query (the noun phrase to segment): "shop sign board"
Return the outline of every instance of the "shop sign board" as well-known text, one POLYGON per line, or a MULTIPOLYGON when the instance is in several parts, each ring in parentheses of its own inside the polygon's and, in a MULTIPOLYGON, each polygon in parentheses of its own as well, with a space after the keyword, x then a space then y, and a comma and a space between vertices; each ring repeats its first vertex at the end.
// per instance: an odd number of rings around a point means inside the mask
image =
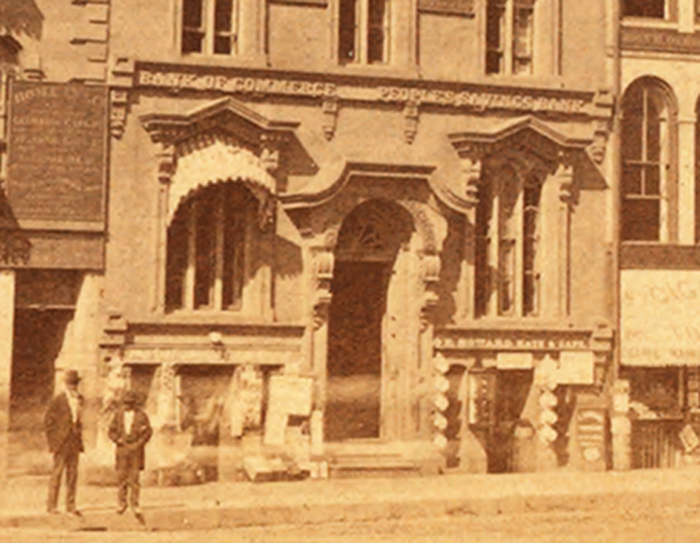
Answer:
POLYGON ((50 83, 26 81, 12 81, 10 91, 7 180, 7 196, 15 217, 20 221, 61 222, 75 224, 92 223, 91 231, 97 222, 103 228, 105 216, 105 188, 107 157, 107 95, 105 87, 68 83, 50 83))
POLYGON ((629 366, 660 367, 665 366, 700 366, 700 270, 622 270, 621 278, 621 364, 629 366))

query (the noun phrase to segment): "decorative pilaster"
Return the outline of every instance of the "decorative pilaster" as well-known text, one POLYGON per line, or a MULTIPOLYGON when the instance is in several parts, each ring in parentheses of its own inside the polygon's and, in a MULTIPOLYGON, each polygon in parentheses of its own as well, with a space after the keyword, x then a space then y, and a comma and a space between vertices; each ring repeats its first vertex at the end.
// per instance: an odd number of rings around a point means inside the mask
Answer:
POLYGON ((331 282, 333 277, 334 263, 334 254, 330 247, 317 248, 313 256, 313 274, 311 320, 312 327, 311 332, 312 339, 311 344, 312 358, 313 362, 312 373, 316 378, 316 409, 325 410, 325 389, 326 367, 328 344, 328 317, 331 300, 331 282))
POLYGON ((558 243, 559 249, 558 261, 559 271, 559 294, 558 315, 567 316, 570 312, 570 277, 571 273, 570 252, 570 221, 571 209, 574 198, 573 194, 574 174, 573 166, 569 163, 561 163, 554 174, 559 190, 559 223, 558 227, 559 235, 558 243))
POLYGON ((152 311, 163 311, 165 303, 165 270, 167 255, 167 238, 169 210, 169 195, 172 178, 176 168, 176 153, 173 145, 162 142, 158 144, 159 149, 156 156, 158 162, 157 175, 159 183, 156 213, 155 242, 154 282, 152 292, 152 311))

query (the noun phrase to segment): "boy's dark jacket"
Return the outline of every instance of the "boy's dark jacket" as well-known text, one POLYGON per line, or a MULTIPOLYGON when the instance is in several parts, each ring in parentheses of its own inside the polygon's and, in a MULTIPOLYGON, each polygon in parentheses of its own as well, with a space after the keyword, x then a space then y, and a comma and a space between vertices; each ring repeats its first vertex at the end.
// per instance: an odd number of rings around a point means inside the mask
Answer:
POLYGON ((116 469, 121 470, 126 469, 130 460, 135 458, 140 470, 143 470, 145 466, 145 446, 151 437, 152 431, 148 417, 142 409, 135 408, 131 430, 128 434, 125 430, 125 423, 124 410, 120 409, 115 415, 111 422, 108 432, 109 438, 117 445, 116 452, 116 469))

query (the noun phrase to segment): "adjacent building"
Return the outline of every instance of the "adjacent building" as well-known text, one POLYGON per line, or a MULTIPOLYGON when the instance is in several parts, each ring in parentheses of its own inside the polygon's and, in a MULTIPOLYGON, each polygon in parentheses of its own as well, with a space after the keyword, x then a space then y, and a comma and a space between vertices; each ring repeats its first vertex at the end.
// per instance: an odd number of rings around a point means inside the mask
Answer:
MULTIPOLYGON (((113 400, 125 386, 141 392, 156 429, 149 468, 154 477, 238 478, 243 473, 308 472, 317 477, 386 472, 600 470, 609 465, 608 400, 614 377, 613 346, 615 323, 615 157, 606 151, 614 101, 608 5, 602 0, 583 4, 553 0, 274 0, 255 2, 231 0, 84 0, 63 6, 43 5, 46 31, 36 61, 43 83, 13 82, 13 95, 68 81, 94 113, 94 142, 93 162, 66 181, 79 221, 35 226, 52 239, 53 260, 38 262, 38 242, 32 244, 28 263, 5 263, 4 276, 15 291, 12 351, 2 356, 10 395, 22 400, 8 409, 11 426, 25 408, 36 421, 55 377, 65 366, 81 370, 91 402, 87 467, 97 470, 111 461, 103 431, 113 400), (55 309, 68 320, 52 336, 56 349, 36 348, 34 326, 55 309), (95 260, 77 261, 80 251, 59 246, 68 235, 93 240, 95 260), (74 284, 71 302, 35 301, 30 295, 63 292, 39 282, 57 280, 61 286, 74 284), (101 95, 108 111, 103 132, 97 131, 101 95), (104 162, 97 151, 102 137, 107 142, 104 162)), ((9 175, 7 192, 11 208, 14 182, 21 190, 23 177, 9 175)), ((20 231, 30 235, 35 225, 19 221, 20 231)), ((35 172, 27 182, 48 182, 35 172)))
POLYGON ((631 467, 674 467, 696 462, 694 426, 700 409, 700 389, 697 303, 700 263, 698 249, 698 98, 700 91, 697 60, 700 49, 698 29, 698 6, 692 2, 670 2, 661 0, 650 2, 623 1, 620 22, 620 78, 621 106, 619 110, 620 158, 620 294, 621 322, 620 377, 625 381, 631 410, 631 467))

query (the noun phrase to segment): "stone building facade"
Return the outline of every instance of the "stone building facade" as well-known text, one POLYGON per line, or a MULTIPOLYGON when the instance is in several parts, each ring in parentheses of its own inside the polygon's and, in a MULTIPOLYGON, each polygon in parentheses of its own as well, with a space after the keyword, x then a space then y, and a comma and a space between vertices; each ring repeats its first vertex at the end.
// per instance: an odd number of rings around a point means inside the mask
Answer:
MULTIPOLYGON (((111 401, 126 386, 141 392, 156 429, 149 468, 160 476, 178 464, 221 479, 284 468, 317 476, 383 472, 601 470, 609 464, 607 397, 612 380, 615 277, 613 251, 611 158, 606 151, 613 101, 606 51, 608 6, 602 0, 584 5, 559 1, 301 0, 246 2, 232 0, 89 0, 61 8, 74 35, 64 36, 74 62, 45 49, 45 79, 103 86, 109 97, 106 233, 103 264, 80 275, 84 302, 78 302, 72 315, 88 314, 79 345, 87 354, 65 362, 86 374, 85 389, 92 397, 88 467, 99 468, 107 457, 102 429, 111 401)), ((47 26, 59 14, 46 5, 47 26)))

